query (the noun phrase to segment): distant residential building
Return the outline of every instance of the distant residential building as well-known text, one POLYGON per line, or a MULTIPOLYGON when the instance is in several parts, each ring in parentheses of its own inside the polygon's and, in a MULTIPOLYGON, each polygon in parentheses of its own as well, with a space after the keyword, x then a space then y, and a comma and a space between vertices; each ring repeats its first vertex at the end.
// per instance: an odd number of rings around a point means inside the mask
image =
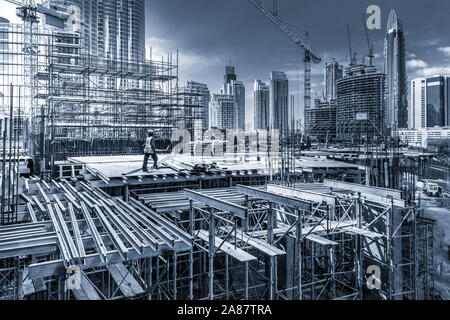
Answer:
POLYGON ((214 94, 213 97, 211 107, 211 121, 210 126, 225 130, 228 129, 237 129, 237 119, 238 115, 237 104, 233 95, 219 94, 214 94))
POLYGON ((337 138, 347 140, 357 140, 362 138, 374 141, 373 140, 376 135, 384 135, 385 131, 383 119, 383 111, 385 108, 384 92, 385 84, 385 75, 377 71, 374 66, 358 65, 352 65, 346 69, 345 77, 337 81, 337 108, 336 112, 337 138))
POLYGON ((402 23, 398 18, 394 10, 391 10, 388 20, 387 27, 387 33, 385 39, 385 63, 384 70, 386 75, 387 93, 387 101, 385 119, 387 127, 393 130, 400 128, 408 128, 408 122, 407 80, 406 71, 406 67, 405 42, 402 23))
POLYGON ((254 87, 254 129, 269 129, 270 111, 270 89, 268 85, 260 80, 255 80, 254 87))
POLYGON ((282 133, 287 133, 289 128, 289 116, 288 109, 289 86, 287 77, 285 73, 277 71, 272 71, 270 77, 270 119, 269 124, 271 129, 278 129, 282 133))
POLYGON ((336 100, 324 101, 319 101, 321 100, 316 98, 314 108, 306 110, 306 114, 307 124, 306 131, 309 136, 318 140, 319 141, 329 141, 333 140, 336 136, 336 100))
POLYGON ((336 84, 337 80, 343 78, 344 70, 343 66, 338 64, 338 62, 333 58, 332 60, 326 63, 325 68, 325 97, 326 101, 336 100, 336 84))
POLYGON ((398 131, 400 139, 405 143, 412 146, 418 147, 427 148, 431 140, 450 140, 450 127, 443 127, 441 128, 437 127, 435 128, 431 128, 409 129, 403 129, 398 131))
POLYGON ((207 85, 205 84, 193 81, 188 81, 186 88, 186 98, 185 104, 188 108, 184 108, 185 117, 185 121, 189 122, 193 121, 195 123, 191 123, 186 127, 193 128, 194 132, 194 139, 196 140, 201 139, 204 130, 207 130, 209 127, 209 106, 211 97, 210 96, 210 92, 207 85))
POLYGON ((409 110, 409 127, 412 129, 418 129, 436 127, 434 126, 443 127, 449 124, 449 98, 450 77, 440 76, 432 76, 434 77, 422 78, 418 78, 411 81, 411 104, 409 110))
POLYGON ((202 116, 202 129, 209 129, 209 105, 211 98, 210 90, 208 88, 207 84, 205 84, 193 81, 188 81, 187 85, 187 89, 194 94, 191 98, 197 97, 198 101, 196 102, 201 106, 202 116))

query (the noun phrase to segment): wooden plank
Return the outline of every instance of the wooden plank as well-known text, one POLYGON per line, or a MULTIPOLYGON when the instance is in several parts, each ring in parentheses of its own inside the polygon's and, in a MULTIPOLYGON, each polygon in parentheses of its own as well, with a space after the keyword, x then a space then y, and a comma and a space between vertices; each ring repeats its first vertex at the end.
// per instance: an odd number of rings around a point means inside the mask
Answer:
MULTIPOLYGON (((214 247, 216 250, 220 246, 219 250, 229 255, 237 260, 241 262, 246 262, 258 259, 250 254, 239 248, 235 248, 235 246, 228 242, 223 242, 223 239, 215 236, 214 247)), ((196 230, 194 233, 201 239, 209 243, 209 232, 205 230, 196 230)))
POLYGON ((35 293, 35 288, 31 279, 29 278, 28 277, 28 270, 26 267, 23 272, 23 279, 24 279, 22 288, 23 290, 23 294, 24 296, 29 295, 35 293))
POLYGON ((32 279, 34 287, 36 292, 46 291, 47 289, 45 282, 43 278, 34 278, 36 279, 32 279))
POLYGON ((132 297, 141 294, 145 292, 134 277, 131 274, 125 266, 121 262, 116 264, 108 265, 107 267, 112 277, 119 287, 125 297, 132 297))
POLYGON ((77 301, 78 300, 101 300, 101 299, 93 285, 91 283, 86 277, 88 277, 83 273, 85 272, 80 271, 80 282, 78 283, 74 284, 74 287, 77 287, 77 284, 78 284, 79 289, 72 289, 72 291, 77 301))
POLYGON ((328 239, 315 234, 310 234, 305 238, 311 241, 315 242, 322 245, 338 245, 338 243, 334 241, 328 239))
POLYGON ((348 232, 370 238, 379 238, 383 237, 383 235, 378 233, 362 229, 355 227, 346 227, 342 229, 345 231, 343 232, 348 232))

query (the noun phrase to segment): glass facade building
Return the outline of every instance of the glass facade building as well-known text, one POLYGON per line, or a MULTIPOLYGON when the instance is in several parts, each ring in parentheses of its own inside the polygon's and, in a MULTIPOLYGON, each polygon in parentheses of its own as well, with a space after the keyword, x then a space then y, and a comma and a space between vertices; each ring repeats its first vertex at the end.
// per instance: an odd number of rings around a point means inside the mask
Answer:
POLYGON ((289 126, 288 100, 289 92, 289 86, 287 77, 285 73, 276 71, 272 71, 270 77, 270 123, 271 129, 278 129, 280 133, 287 133, 289 126))
POLYGON ((397 128, 408 128, 408 112, 407 89, 405 42, 402 23, 398 18, 394 10, 391 10, 388 20, 387 27, 387 32, 385 40, 385 46, 384 50, 385 60, 384 70, 386 75, 387 99, 386 111, 385 116, 386 126, 394 130, 397 128))
POLYGON ((260 80, 255 80, 254 89, 254 129, 269 129, 270 107, 270 88, 265 83, 260 80))
POLYGON ((338 62, 334 59, 333 59, 325 64, 325 97, 326 101, 336 100, 336 81, 342 78, 343 76, 343 66, 338 64, 338 62))
POLYGON ((409 120, 411 129, 417 129, 448 126, 449 124, 448 116, 449 110, 449 77, 443 76, 432 76, 434 77, 422 78, 418 78, 411 81, 411 104, 409 110, 409 120))

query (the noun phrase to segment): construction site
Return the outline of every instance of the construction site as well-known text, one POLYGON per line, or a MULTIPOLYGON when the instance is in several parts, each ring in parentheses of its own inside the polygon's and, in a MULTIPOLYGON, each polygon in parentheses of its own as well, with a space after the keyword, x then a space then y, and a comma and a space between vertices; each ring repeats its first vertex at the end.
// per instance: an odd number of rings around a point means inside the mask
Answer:
MULTIPOLYGON (((179 84, 179 53, 134 61, 95 55, 86 51, 83 33, 44 27, 35 18, 36 12, 64 20, 68 18, 46 7, 8 0, 23 9, 23 25, 0 23, 0 88, 3 100, 0 112, 2 147, 0 240, 0 300, 399 300, 446 299, 436 285, 436 221, 429 217, 415 185, 436 154, 403 151, 396 139, 368 139, 379 134, 366 126, 357 127, 367 134, 365 143, 350 141, 340 147, 305 151, 295 130, 278 137, 275 131, 260 133, 252 149, 251 139, 236 132, 230 149, 224 138, 184 141, 183 153, 176 147, 182 139, 173 133, 178 129, 186 130, 192 137, 201 137, 204 131, 204 94, 179 84), (142 171, 143 147, 149 128, 155 133, 159 160, 158 169, 142 171)), ((305 52, 305 105, 310 104, 310 64, 321 60, 304 46, 305 52)), ((344 120, 335 132, 317 131, 325 138, 341 134, 348 138, 344 120)), ((262 11, 275 25, 281 22, 268 11, 262 11)), ((260 10, 261 1, 250 1, 260 10)), ((442 199, 439 206, 446 207, 449 203, 442 199)))

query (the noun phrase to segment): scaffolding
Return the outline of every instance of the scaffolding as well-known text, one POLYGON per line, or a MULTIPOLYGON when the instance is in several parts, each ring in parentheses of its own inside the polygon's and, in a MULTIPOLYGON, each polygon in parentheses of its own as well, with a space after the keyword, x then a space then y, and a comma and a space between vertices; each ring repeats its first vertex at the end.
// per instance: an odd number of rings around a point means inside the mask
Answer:
POLYGON ((33 56, 33 80, 30 85, 26 64, 30 56, 23 51, 28 35, 21 25, 0 24, 0 63, 2 80, 0 84, 3 104, 9 101, 9 84, 24 87, 20 97, 15 93, 14 114, 21 104, 24 121, 23 148, 33 156, 41 176, 55 172, 54 162, 71 156, 92 155, 136 154, 142 152, 142 145, 148 129, 153 129, 158 139, 157 148, 166 149, 170 142, 171 134, 174 129, 180 127, 187 129, 193 135, 195 130, 202 131, 201 123, 204 111, 204 99, 198 92, 178 87, 178 52, 175 57, 171 54, 160 60, 128 61, 94 56, 86 53, 83 46, 83 40, 80 33, 41 28, 32 34, 37 44, 33 56))

